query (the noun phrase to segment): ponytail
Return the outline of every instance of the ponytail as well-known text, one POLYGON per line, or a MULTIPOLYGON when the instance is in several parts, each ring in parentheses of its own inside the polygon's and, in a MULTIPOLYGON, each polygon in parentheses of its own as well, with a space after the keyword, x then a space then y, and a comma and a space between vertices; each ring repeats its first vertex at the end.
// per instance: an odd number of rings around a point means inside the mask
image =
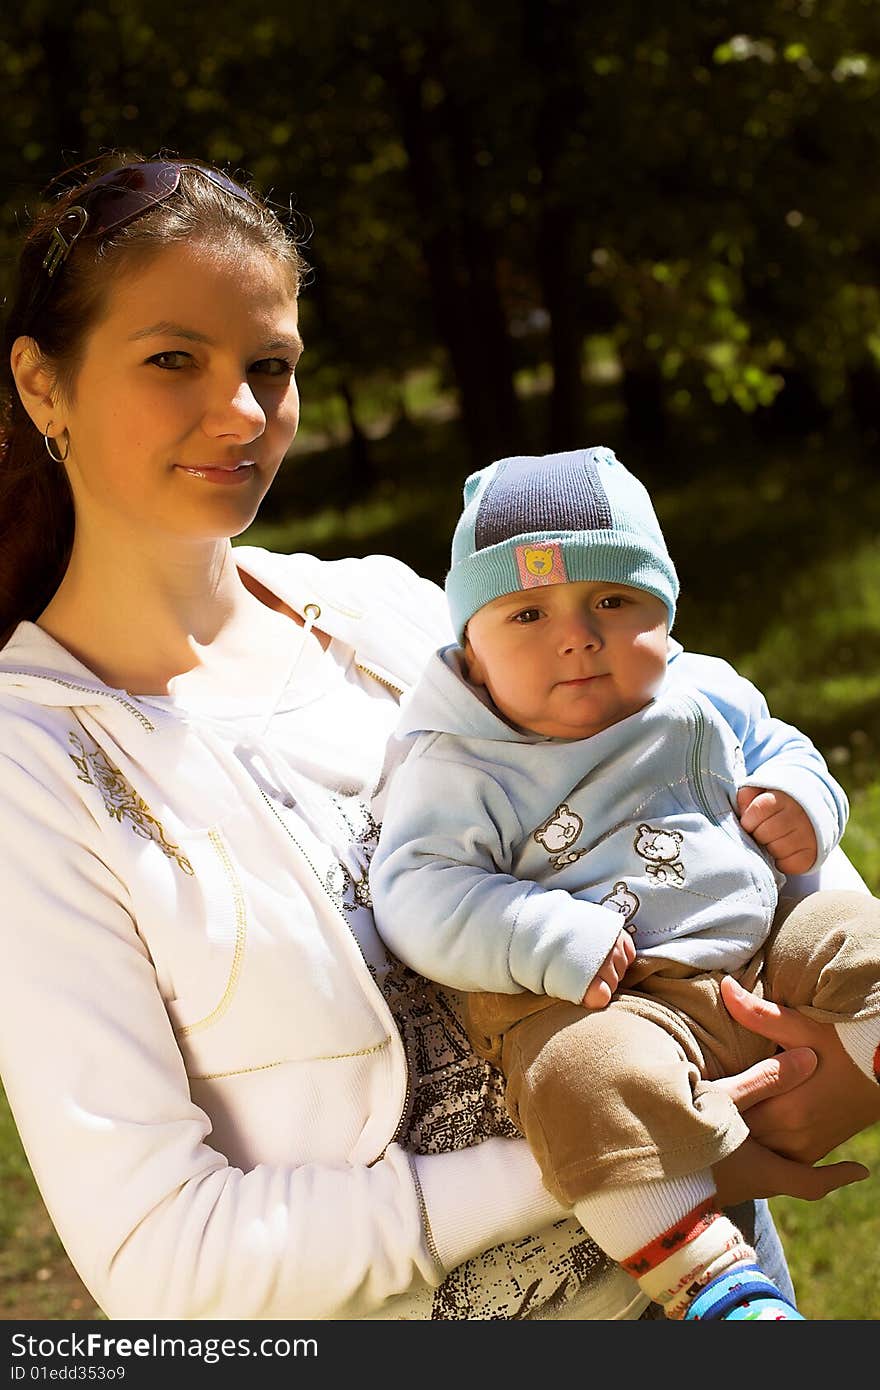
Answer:
POLYGON ((69 561, 73 541, 74 515, 71 492, 63 466, 49 456, 40 435, 24 409, 13 382, 7 354, 4 410, 0 431, 0 646, 4 645, 18 623, 24 619, 35 620, 44 609, 60 583, 69 561))

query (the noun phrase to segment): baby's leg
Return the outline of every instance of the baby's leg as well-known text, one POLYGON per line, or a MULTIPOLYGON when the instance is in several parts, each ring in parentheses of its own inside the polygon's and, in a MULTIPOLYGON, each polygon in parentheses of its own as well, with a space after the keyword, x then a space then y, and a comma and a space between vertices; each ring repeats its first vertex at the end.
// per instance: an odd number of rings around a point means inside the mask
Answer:
POLYGON ((760 1316, 788 1319, 799 1316, 755 1264, 756 1257, 739 1230, 717 1207, 710 1166, 737 1148, 749 1132, 733 1103, 702 1083, 700 1049, 680 1016, 653 1000, 627 992, 604 1010, 592 1012, 558 1001, 525 1016, 504 1037, 502 1055, 510 1113, 528 1139, 542 1169, 546 1185, 574 1210, 585 1229, 608 1255, 623 1266, 670 1317, 727 1317, 760 1316))
MULTIPOLYGON (((768 941, 762 976, 763 995, 776 1003, 797 1009, 817 1022, 833 1025, 846 1051, 865 1078, 874 1083, 880 1082, 880 900, 857 891, 819 891, 797 903, 768 941)), ((876 1118, 880 1119, 880 1086, 876 1086, 876 1118)))

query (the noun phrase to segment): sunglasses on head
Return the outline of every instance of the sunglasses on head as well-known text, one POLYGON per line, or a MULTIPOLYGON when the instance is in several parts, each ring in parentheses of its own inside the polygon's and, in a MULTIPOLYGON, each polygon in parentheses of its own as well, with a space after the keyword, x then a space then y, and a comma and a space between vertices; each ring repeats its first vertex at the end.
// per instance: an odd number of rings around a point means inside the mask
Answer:
POLYGON ((29 308, 29 315, 43 302, 78 241, 84 236, 98 238, 105 236, 138 218, 173 195, 179 187, 182 169, 196 170, 223 192, 255 207, 261 206, 247 190, 220 171, 189 161, 150 161, 121 166, 94 180, 84 188, 77 202, 67 208, 54 229, 41 268, 44 273, 29 308))

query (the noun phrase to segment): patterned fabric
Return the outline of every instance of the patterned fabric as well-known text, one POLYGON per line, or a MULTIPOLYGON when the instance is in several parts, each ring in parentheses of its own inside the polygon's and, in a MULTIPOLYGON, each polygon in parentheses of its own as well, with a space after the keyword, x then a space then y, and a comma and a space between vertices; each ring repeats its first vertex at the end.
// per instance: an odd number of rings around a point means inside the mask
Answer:
POLYGON ((746 1264, 726 1273, 705 1287, 691 1305, 684 1320, 805 1320, 794 1306, 776 1287, 757 1265, 746 1264))
POLYGON ((689 1244, 706 1231, 719 1217, 714 1195, 683 1216, 681 1220, 622 1262, 625 1269, 632 1275, 637 1278, 666 1262, 675 1251, 689 1244))
MULTIPOLYGON (((439 1153, 464 1148, 492 1136, 518 1136, 505 1107, 501 1072, 474 1055, 464 1030, 457 993, 424 980, 389 956, 389 971, 378 980, 403 1037, 414 1081, 409 1108, 398 1135, 399 1142, 417 1153, 439 1153)), ((498 1319, 537 1319, 557 1316, 593 1291, 614 1267, 573 1218, 559 1222, 545 1233, 495 1247, 452 1271, 435 1292, 431 1314, 433 1320, 498 1319)))

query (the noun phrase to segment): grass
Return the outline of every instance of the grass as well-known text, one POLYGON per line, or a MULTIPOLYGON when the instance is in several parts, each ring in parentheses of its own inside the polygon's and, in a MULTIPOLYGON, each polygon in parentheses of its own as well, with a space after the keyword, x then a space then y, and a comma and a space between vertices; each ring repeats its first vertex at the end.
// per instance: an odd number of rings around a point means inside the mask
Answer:
MULTIPOLYGON (((851 819, 843 846, 874 892, 880 894, 880 500, 880 480, 871 457, 862 462, 857 444, 835 439, 831 474, 826 442, 816 439, 750 449, 744 466, 741 440, 725 438, 726 426, 708 428, 698 440, 669 439, 662 448, 640 451, 619 438, 620 412, 609 394, 593 400, 591 442, 611 444, 652 489, 683 584, 676 634, 687 647, 725 656, 762 687, 775 714, 801 726, 824 752, 851 799, 851 819)), ((464 477, 472 469, 447 410, 431 410, 432 382, 417 378, 407 406, 425 410, 426 424, 407 418, 388 435, 371 438, 372 463, 381 483, 351 505, 351 465, 345 447, 331 443, 339 422, 330 410, 311 412, 313 434, 279 479, 262 515, 241 540, 280 550, 305 549, 329 558, 380 551, 396 554, 430 577, 441 580, 464 477)), ((831 1158, 854 1158, 869 1167, 872 1177, 814 1204, 779 1198, 772 1202, 803 1312, 811 1320, 880 1319, 880 1125, 842 1145, 831 1158)), ((103 1316, 77 1278, 50 1224, 0 1090, 0 1319, 79 1320, 103 1316)), ((539 391, 528 399, 539 410, 539 391)))
POLYGON ((848 1159, 862 1163, 872 1173, 868 1179, 830 1194, 818 1203, 805 1203, 792 1198, 775 1198, 770 1204, 786 1253, 801 1313, 810 1320, 877 1320, 880 1316, 880 1173, 880 1126, 874 1126, 831 1153, 827 1162, 848 1159))
POLYGON ((3 1092, 0 1088, 0 1320, 89 1320, 104 1317, 75 1273, 55 1232, 39 1195, 21 1145, 3 1092))

